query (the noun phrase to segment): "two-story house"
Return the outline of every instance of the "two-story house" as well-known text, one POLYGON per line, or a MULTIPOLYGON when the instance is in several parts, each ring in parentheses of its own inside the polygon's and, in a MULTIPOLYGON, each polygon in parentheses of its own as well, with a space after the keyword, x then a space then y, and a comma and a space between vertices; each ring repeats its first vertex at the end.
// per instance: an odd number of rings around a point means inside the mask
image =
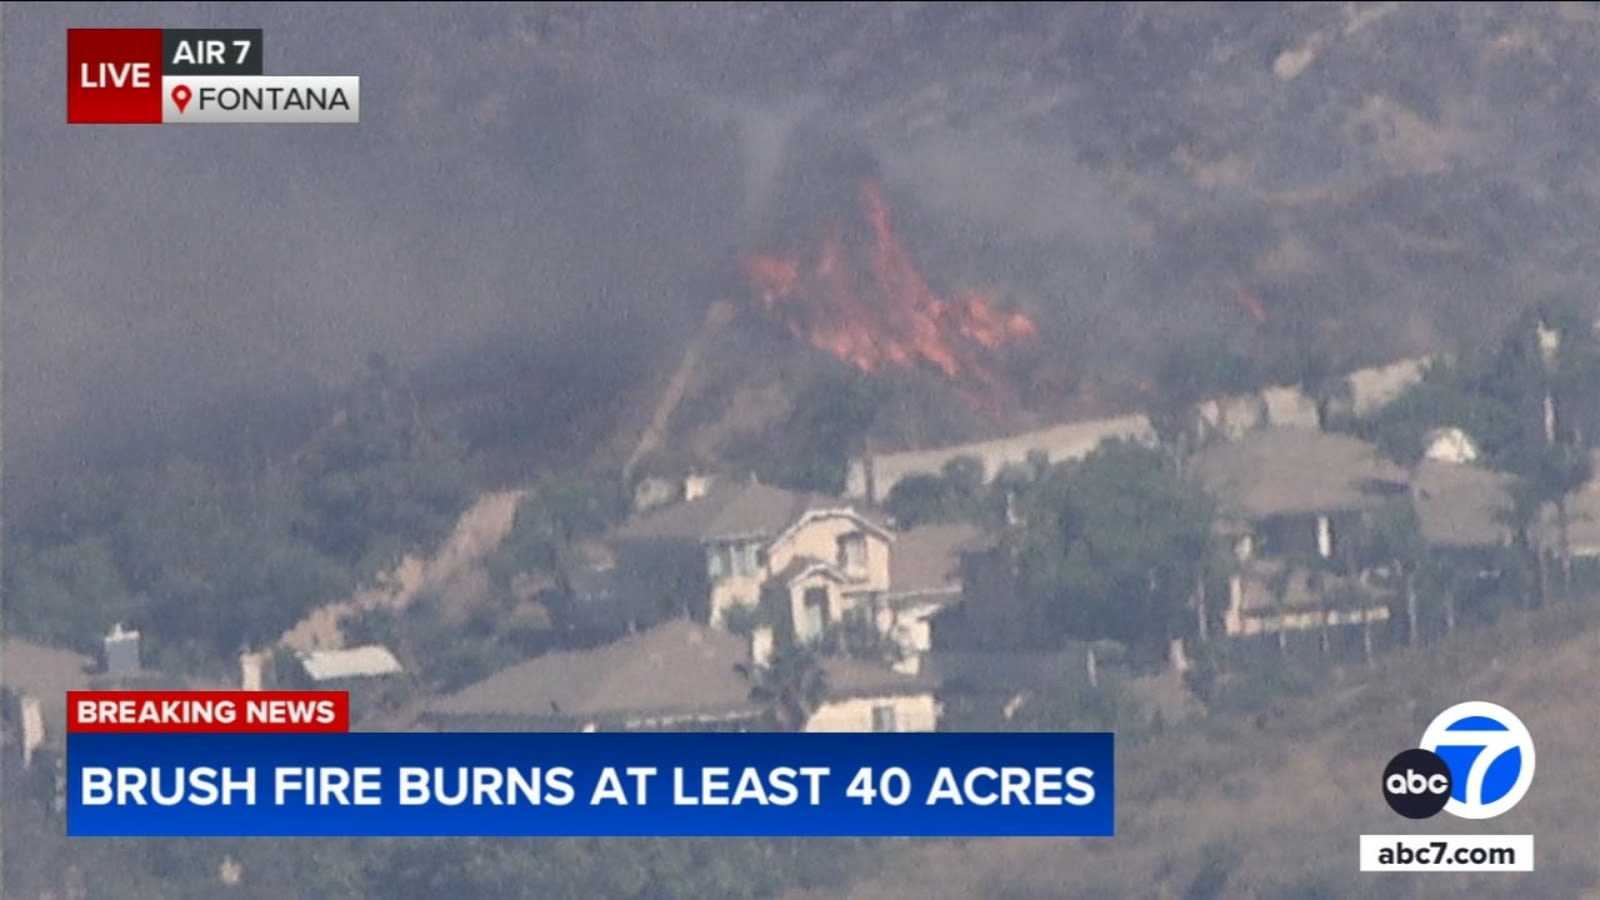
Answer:
POLYGON ((1408 473, 1381 457, 1374 446, 1352 437, 1301 427, 1274 427, 1250 433, 1235 442, 1218 444, 1198 453, 1189 470, 1218 502, 1218 531, 1231 541, 1238 567, 1232 577, 1222 624, 1229 635, 1253 635, 1387 621, 1390 609, 1357 560, 1362 523, 1383 504, 1409 496, 1408 473), (1353 605, 1333 602, 1341 597, 1367 598, 1353 605))
POLYGON ((641 618, 659 620, 680 615, 721 627, 734 627, 740 617, 763 615, 804 644, 818 641, 834 626, 857 620, 870 627, 874 600, 889 590, 891 532, 876 518, 839 499, 792 492, 753 481, 709 484, 692 479, 683 501, 649 510, 628 522, 613 535, 617 591, 638 605, 641 618))

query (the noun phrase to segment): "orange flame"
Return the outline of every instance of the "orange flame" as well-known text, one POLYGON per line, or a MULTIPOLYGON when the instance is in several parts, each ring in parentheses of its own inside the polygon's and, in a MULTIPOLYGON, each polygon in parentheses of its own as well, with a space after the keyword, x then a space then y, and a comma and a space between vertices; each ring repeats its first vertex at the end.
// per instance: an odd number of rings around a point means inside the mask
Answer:
POLYGON ((1264 305, 1257 295, 1241 288, 1236 290, 1236 296, 1239 303, 1251 316, 1257 323, 1266 323, 1267 315, 1264 305))
POLYGON ((880 185, 868 179, 860 187, 861 214, 870 232, 864 246, 853 250, 842 226, 825 229, 808 264, 805 256, 754 256, 745 262, 746 277, 765 309, 784 324, 790 333, 866 372, 877 372, 887 364, 903 366, 930 365, 949 378, 991 383, 994 379, 979 357, 1015 340, 1038 338, 1037 328, 1024 314, 996 312, 988 298, 973 292, 960 292, 951 300, 937 295, 920 274, 892 227, 888 207, 880 185))

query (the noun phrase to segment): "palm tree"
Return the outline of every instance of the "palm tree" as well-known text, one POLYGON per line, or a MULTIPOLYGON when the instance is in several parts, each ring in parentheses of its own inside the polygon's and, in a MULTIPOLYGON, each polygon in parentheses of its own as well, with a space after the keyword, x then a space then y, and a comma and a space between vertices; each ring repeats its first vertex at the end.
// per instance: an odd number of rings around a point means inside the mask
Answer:
POLYGON ((1553 506, 1556 515, 1558 554, 1561 566, 1563 595, 1571 594, 1572 574, 1568 503, 1571 495, 1589 481, 1593 473, 1591 463, 1587 454, 1568 444, 1558 443, 1550 446, 1530 460, 1523 473, 1536 502, 1542 507, 1546 504, 1553 506))
POLYGON ((815 655, 808 649, 791 645, 778 650, 766 664, 738 664, 734 668, 751 683, 750 700, 763 706, 771 723, 778 731, 795 732, 801 731, 828 694, 826 674, 815 655))

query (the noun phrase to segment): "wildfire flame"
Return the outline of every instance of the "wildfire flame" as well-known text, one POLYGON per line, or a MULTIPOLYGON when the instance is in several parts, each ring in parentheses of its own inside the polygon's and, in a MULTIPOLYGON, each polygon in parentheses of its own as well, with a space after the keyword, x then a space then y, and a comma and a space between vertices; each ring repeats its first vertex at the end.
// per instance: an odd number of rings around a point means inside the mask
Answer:
POLYGON ((1012 341, 1038 337, 1034 323, 1021 313, 996 311, 989 297, 964 290, 947 299, 936 294, 917 269, 891 225, 889 210, 880 184, 870 178, 860 185, 859 202, 865 239, 852 243, 844 225, 824 227, 814 247, 793 255, 757 255, 746 260, 744 274, 765 310, 781 321, 792 335, 832 354, 865 372, 877 372, 887 365, 929 365, 951 379, 992 383, 993 377, 982 357, 1012 341))

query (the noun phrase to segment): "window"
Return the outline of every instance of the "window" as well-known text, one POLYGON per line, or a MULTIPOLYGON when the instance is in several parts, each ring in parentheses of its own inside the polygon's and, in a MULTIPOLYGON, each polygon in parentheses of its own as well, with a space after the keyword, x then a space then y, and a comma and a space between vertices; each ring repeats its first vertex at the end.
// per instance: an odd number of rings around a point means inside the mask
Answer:
POLYGON ((752 542, 735 547, 734 558, 734 572, 740 577, 756 577, 760 574, 759 555, 760 547, 752 542))
POLYGON ((895 708, 891 705, 875 705, 872 709, 872 731, 880 733, 897 731, 895 708))
POLYGON ((823 587, 806 589, 804 596, 804 613, 801 638, 807 641, 812 641, 821 637, 828 624, 829 597, 827 589, 823 587))
POLYGON ((729 549, 726 545, 713 545, 707 548, 708 574, 712 580, 718 580, 733 575, 729 549))
POLYGON ((846 574, 853 577, 861 577, 866 574, 867 558, 865 537, 860 533, 852 533, 840 537, 837 542, 838 554, 837 559, 839 568, 846 574))

